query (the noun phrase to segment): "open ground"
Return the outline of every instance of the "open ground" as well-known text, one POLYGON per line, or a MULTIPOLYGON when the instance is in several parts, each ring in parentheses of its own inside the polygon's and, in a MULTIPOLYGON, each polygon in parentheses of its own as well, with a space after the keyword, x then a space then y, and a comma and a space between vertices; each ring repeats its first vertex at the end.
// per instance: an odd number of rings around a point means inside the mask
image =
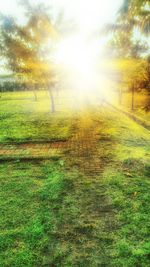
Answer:
POLYGON ((42 93, 36 103, 30 92, 24 92, 22 97, 17 93, 8 93, 3 96, 0 102, 0 117, 1 121, 0 134, 0 179, 1 187, 0 192, 1 196, 0 201, 1 208, 0 223, 0 245, 1 255, 0 266, 28 267, 35 266, 65 266, 70 267, 87 266, 91 267, 106 266, 120 267, 141 266, 146 267, 150 265, 150 197, 149 193, 150 187, 150 136, 149 131, 123 114, 105 105, 93 106, 90 102, 83 108, 71 110, 63 106, 62 110, 52 115, 49 111, 49 105, 42 93))

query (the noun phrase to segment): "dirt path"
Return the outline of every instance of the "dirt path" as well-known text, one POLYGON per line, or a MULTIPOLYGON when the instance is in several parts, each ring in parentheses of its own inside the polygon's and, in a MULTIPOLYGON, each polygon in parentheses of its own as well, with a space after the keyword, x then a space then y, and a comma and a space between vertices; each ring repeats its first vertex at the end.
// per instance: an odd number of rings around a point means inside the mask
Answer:
MULTIPOLYGON (((67 227, 67 234, 73 237, 70 248, 72 257, 74 260, 75 266, 80 266, 81 260, 89 266, 110 266, 110 255, 109 248, 113 240, 111 234, 115 227, 116 227, 114 219, 114 211, 109 197, 106 193, 106 189, 102 181, 102 175, 105 168, 111 161, 108 156, 109 147, 106 142, 110 143, 110 139, 106 140, 104 134, 99 132, 100 125, 100 121, 96 121, 94 113, 90 112, 86 112, 77 118, 73 136, 69 143, 69 149, 66 155, 68 169, 76 168, 78 171, 78 176, 74 181, 74 192, 72 192, 74 199, 77 204, 78 216, 75 220, 69 224, 61 226, 62 236, 66 232, 67 227), (101 133, 103 137, 103 141, 99 141, 101 133), (93 263, 93 258, 98 260, 93 263)), ((70 240, 66 239, 65 243, 70 244, 70 240)), ((103 127, 103 121, 101 121, 103 127)))
POLYGON ((66 141, 62 142, 62 141, 49 142, 33 143, 35 142, 18 143, 0 144, 0 160, 23 159, 48 159, 52 157, 58 156, 58 157, 63 155, 65 150, 67 154, 69 150, 69 154, 73 160, 84 172, 89 173, 97 173, 101 172, 104 162, 102 162, 102 157, 104 160, 105 151, 102 146, 98 146, 98 137, 99 139, 98 133, 99 123, 94 120, 94 115, 92 115, 92 112, 86 111, 79 115, 75 124, 75 128, 72 135, 72 138, 66 141), (103 149, 103 154, 101 150, 101 149, 103 149))
POLYGON ((31 143, 16 144, 12 143, 13 144, 0 144, 0 158, 1 160, 16 159, 14 158, 23 159, 41 159, 50 158, 53 156, 57 155, 59 156, 61 154, 62 150, 65 146, 67 146, 66 142, 55 142, 37 143, 33 143, 29 142, 31 143))
MULTIPOLYGON (((97 121, 97 113, 94 112, 96 111, 88 111, 84 113, 82 113, 82 116, 79 116, 76 123, 74 133, 72 138, 69 142, 69 146, 68 147, 70 150, 71 159, 79 166, 79 168, 87 174, 98 174, 102 173, 103 170, 106 164, 111 164, 111 158, 109 154, 110 150, 110 146, 109 146, 112 141, 103 131, 104 124, 105 120, 105 118, 99 118, 97 121)), ((103 115, 100 116, 103 117, 103 115)))
POLYGON ((99 161, 97 157, 97 126, 89 112, 84 112, 80 118, 79 116, 76 126, 75 132, 71 140, 70 141, 69 147, 71 156, 74 161, 78 164, 80 169, 85 172, 87 173, 94 172, 99 172, 101 168, 100 162, 99 161))
POLYGON ((105 154, 105 151, 100 151, 100 146, 98 149, 98 137, 99 139, 98 133, 99 123, 94 120, 94 115, 92 115, 92 112, 86 111, 79 115, 76 122, 74 126, 75 127, 73 131, 72 138, 64 142, 60 141, 35 143, 34 142, 18 143, 0 144, 0 160, 23 159, 46 159, 57 156, 62 156, 64 152, 68 153, 69 150, 69 154, 73 160, 84 172, 89 173, 99 173, 102 169, 102 154, 105 154))

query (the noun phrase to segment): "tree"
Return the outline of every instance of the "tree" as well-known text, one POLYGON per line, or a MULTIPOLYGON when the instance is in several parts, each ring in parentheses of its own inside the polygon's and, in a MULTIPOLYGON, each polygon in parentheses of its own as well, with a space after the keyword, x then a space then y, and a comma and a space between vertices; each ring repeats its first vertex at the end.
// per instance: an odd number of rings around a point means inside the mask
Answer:
POLYGON ((148 0, 124 0, 122 6, 119 11, 118 14, 117 18, 116 23, 106 25, 105 30, 105 32, 109 33, 110 31, 112 34, 112 39, 108 44, 109 51, 113 50, 112 51, 112 55, 116 57, 124 57, 126 58, 131 57, 136 58, 140 57, 142 53, 146 53, 148 50, 148 46, 145 41, 137 40, 136 40, 135 36, 135 32, 137 29, 141 32, 141 36, 143 34, 149 34, 150 32, 150 1, 148 0))
POLYGON ((132 58, 137 59, 135 58, 140 58, 143 53, 147 53, 145 52, 149 50, 148 49, 147 45, 142 42, 138 40, 133 40, 132 35, 132 31, 127 32, 123 30, 119 29, 118 29, 114 31, 112 39, 108 42, 107 47, 107 51, 108 51, 111 58, 132 58))
POLYGON ((119 11, 116 23, 115 24, 107 25, 106 30, 107 32, 111 32, 112 36, 112 40, 108 43, 107 50, 112 59, 118 59, 116 64, 118 64, 117 69, 119 79, 120 83, 119 94, 120 104, 122 99, 123 88, 126 87, 132 92, 132 109, 134 109, 134 94, 136 90, 139 90, 139 88, 144 88, 149 91, 150 84, 149 73, 149 65, 147 61, 143 59, 149 51, 149 47, 145 40, 143 41, 136 40, 135 35, 135 30, 139 30, 141 35, 148 35, 150 32, 150 0, 124 0, 121 8, 119 11))
POLYGON ((134 99, 135 93, 135 92, 141 89, 147 85, 148 81, 148 75, 146 66, 146 62, 145 60, 137 59, 117 59, 119 60, 114 60, 111 65, 110 68, 111 73, 113 73, 113 77, 115 77, 116 81, 116 87, 118 84, 118 88, 119 104, 123 103, 122 102, 122 100, 123 92, 127 92, 125 91, 131 92, 131 109, 134 110, 135 98, 134 99))
POLYGON ((124 76, 124 81, 127 85, 129 90, 131 91, 131 109, 134 110, 135 98, 135 92, 143 88, 143 85, 147 83, 148 79, 147 74, 145 61, 137 60, 136 60, 128 64, 128 68, 127 72, 124 76))
POLYGON ((120 10, 120 19, 123 20, 134 21, 134 23, 132 24, 132 28, 133 27, 137 26, 144 34, 149 35, 150 31, 150 1, 148 0, 124 0, 123 4, 120 10))
MULTIPOLYGON (((147 76, 148 80, 146 86, 145 87, 148 92, 148 95, 150 95, 150 56, 147 57, 147 62, 146 66, 147 76)), ((150 98, 149 96, 146 104, 144 108, 146 110, 144 111, 148 111, 146 112, 150 111, 150 98)))
MULTIPOLYGON (((1 16, 1 53, 3 57, 7 59, 7 68, 11 70, 16 76, 20 81, 28 83, 35 92, 37 84, 45 87, 44 88, 49 90, 50 94, 52 113, 55 109, 53 94, 51 85, 57 80, 57 70, 55 65, 52 59, 52 53, 55 45, 58 40, 59 36, 46 10, 43 7, 39 6, 30 8, 30 13, 28 13, 28 20, 25 26, 21 26, 17 24, 14 18, 5 16, 1 16)), ((27 9, 29 3, 27 1, 27 9)))

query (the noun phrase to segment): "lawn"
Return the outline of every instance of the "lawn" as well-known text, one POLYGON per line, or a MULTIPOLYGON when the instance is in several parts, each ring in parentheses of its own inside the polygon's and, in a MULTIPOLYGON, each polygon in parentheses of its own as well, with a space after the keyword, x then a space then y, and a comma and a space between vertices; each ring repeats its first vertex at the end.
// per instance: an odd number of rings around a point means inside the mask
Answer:
POLYGON ((1 194, 0 203, 1 208, 0 223, 0 245, 1 255, 0 266, 29 267, 36 266, 97 267, 101 266, 116 267, 146 267, 150 265, 150 197, 149 193, 150 187, 150 136, 149 131, 138 125, 124 115, 105 107, 97 108, 90 107, 88 110, 76 113, 69 111, 57 112, 54 116, 48 112, 45 104, 38 114, 39 105, 30 99, 26 99, 21 102, 16 100, 8 100, 1 105, 1 114, 8 116, 2 121, 1 142, 11 140, 15 141, 31 139, 36 140, 53 139, 57 140, 63 136, 61 130, 65 132, 65 138, 71 145, 75 136, 75 143, 67 148, 63 147, 61 155, 45 160, 26 160, 21 159, 5 161, 1 160, 0 169, 1 194), (4 129, 4 121, 11 124, 10 131, 6 133, 6 126, 4 129), (36 127, 33 127, 33 121, 37 121, 36 127), (46 120, 49 124, 49 128, 44 124, 46 120), (21 125, 22 120, 26 122, 24 126, 21 125), (30 126, 32 134, 27 132, 30 126), (12 129, 17 129, 15 135, 12 129), (21 133, 17 133, 18 128, 21 133), (96 166, 100 168, 96 171, 96 166))
MULTIPOLYGON (((132 101, 132 94, 130 93, 124 93, 122 97, 122 103, 120 107, 121 108, 124 110, 131 112, 132 112, 132 114, 136 116, 145 122, 145 124, 149 125, 150 127, 150 112, 145 112, 145 108, 149 102, 150 101, 150 97, 146 92, 144 93, 139 92, 135 92, 134 99, 134 108, 133 112, 131 109, 132 101)), ((118 104, 115 100, 115 104, 118 105, 118 104)))
MULTIPOLYGON (((35 101, 34 97, 33 92, 17 92, 7 93, 3 94, 0 100, 0 124, 1 122, 0 141, 1 143, 6 142, 24 142, 30 140, 34 141, 47 140, 65 140, 70 134, 70 129, 71 125, 70 123, 71 119, 71 115, 64 107, 63 112, 56 112, 55 114, 51 114, 50 109, 50 102, 49 98, 46 94, 46 92, 40 92, 42 91, 38 92, 37 91, 38 101, 35 101)), ((56 104, 57 109, 60 109, 59 104, 57 99, 56 104)))

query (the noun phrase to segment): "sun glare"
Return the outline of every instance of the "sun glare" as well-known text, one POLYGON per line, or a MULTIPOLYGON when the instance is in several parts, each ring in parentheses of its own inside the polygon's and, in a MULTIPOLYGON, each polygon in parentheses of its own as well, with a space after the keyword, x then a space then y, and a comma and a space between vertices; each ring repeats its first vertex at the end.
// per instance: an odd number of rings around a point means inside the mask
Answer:
POLYGON ((100 51, 98 48, 98 42, 95 41, 89 42, 81 35, 74 35, 73 37, 66 39, 62 40, 62 41, 59 45, 56 54, 56 59, 57 63, 62 64, 64 69, 65 67, 68 71, 72 73, 72 82, 74 86, 76 86, 77 89, 82 90, 89 90, 89 88, 92 88, 94 84, 96 79, 95 74, 96 76, 96 62, 100 51))
MULTIPOLYGON (((66 38, 61 40, 59 44, 55 55, 55 59, 57 63, 62 65, 64 70, 64 68, 68 70, 68 76, 72 75, 71 76, 71 81, 70 86, 74 87, 77 92, 82 91, 85 98, 85 95, 90 93, 97 92, 102 95, 106 94, 106 85, 105 88, 105 93, 103 89, 104 88, 103 83, 106 82, 106 78, 103 74, 99 72, 98 66, 97 66, 100 61, 102 66, 104 59, 103 50, 106 42, 106 38, 98 34, 97 30, 102 28, 104 24, 112 21, 122 1, 121 0, 111 1, 86 0, 80 1, 79 0, 73 1, 63 0, 61 2, 64 9, 66 14, 72 14, 72 16, 75 20, 77 24, 78 28, 77 32, 71 34, 71 37, 66 38)), ((60 4, 60 1, 58 0, 56 1, 60 4)))
POLYGON ((88 33, 96 29, 100 29, 106 23, 113 22, 116 16, 116 13, 121 5, 123 1, 124 0, 81 0, 77 0, 73 1, 69 0, 55 0, 56 5, 60 6, 64 9, 66 16, 74 18, 79 27, 81 31, 81 32, 88 33))
POLYGON ((56 60, 61 63, 74 69, 74 70, 86 75, 88 71, 92 68, 95 62, 97 54, 98 54, 98 46, 96 50, 95 48, 96 46, 95 42, 94 44, 86 41, 83 36, 79 35, 76 35, 72 37, 67 39, 62 40, 59 45, 56 54, 56 60))
POLYGON ((90 39, 85 35, 80 34, 76 34, 71 37, 63 40, 59 44, 55 55, 55 59, 58 64, 61 64, 62 68, 66 70, 67 74, 67 78, 69 81, 69 86, 73 89, 75 89, 76 93, 79 94, 85 99, 88 97, 91 98, 92 93, 97 94, 100 96, 104 95, 103 86, 104 80, 106 79, 102 73, 100 73, 98 68, 99 60, 102 65, 104 60, 103 54, 103 50, 104 44, 106 40, 105 39, 101 40, 98 38, 94 38, 90 39))
MULTIPOLYGON (((67 78, 70 82, 70 87, 75 88, 78 92, 82 91, 85 95, 91 93, 98 88, 98 91, 104 94, 103 85, 104 81, 106 82, 106 77, 104 77, 103 73, 98 69, 97 64, 99 61, 102 64, 105 59, 103 53, 103 49, 105 44, 107 40, 102 36, 100 36, 100 32, 105 24, 113 22, 116 16, 116 13, 121 5, 123 0, 80 0, 45 0, 45 4, 50 5, 55 11, 57 17, 62 7, 65 19, 69 21, 73 21, 77 27, 75 32, 72 31, 70 36, 62 38, 58 45, 55 53, 53 57, 56 63, 60 64, 63 70, 67 70, 67 78)), ((1 9, 4 13, 9 14, 14 13, 12 14, 17 14, 17 18, 19 23, 24 23, 26 20, 23 14, 20 9, 20 16, 18 16, 18 6, 16 1, 5 0, 1 5, 1 9)), ((43 0, 30 0, 32 4, 38 3, 42 3, 43 0)), ((106 92, 106 85, 105 90, 106 92)))

